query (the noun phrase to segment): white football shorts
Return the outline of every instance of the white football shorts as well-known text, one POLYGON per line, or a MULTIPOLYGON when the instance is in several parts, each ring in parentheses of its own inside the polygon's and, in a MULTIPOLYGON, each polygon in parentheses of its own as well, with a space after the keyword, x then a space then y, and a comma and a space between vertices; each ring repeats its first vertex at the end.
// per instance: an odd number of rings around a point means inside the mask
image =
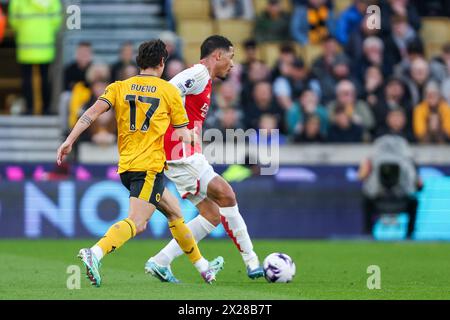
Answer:
POLYGON ((203 154, 197 153, 193 155, 179 160, 169 161, 167 162, 168 168, 165 172, 166 177, 170 179, 175 185, 182 198, 190 200, 195 206, 207 197, 207 187, 211 180, 218 176, 203 154))

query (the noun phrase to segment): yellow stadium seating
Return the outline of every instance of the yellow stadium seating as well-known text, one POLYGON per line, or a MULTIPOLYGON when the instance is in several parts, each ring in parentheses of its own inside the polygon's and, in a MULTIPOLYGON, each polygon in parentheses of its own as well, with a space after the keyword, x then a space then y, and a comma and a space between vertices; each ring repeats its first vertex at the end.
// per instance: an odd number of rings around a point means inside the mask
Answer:
POLYGON ((214 29, 212 20, 200 20, 184 19, 177 22, 177 31, 178 35, 182 38, 185 43, 193 43, 201 42, 209 36, 214 34, 214 29))
POLYGON ((274 66, 274 65, 277 60, 279 56, 279 53, 280 43, 274 42, 266 42, 268 43, 263 43, 259 45, 262 59, 271 67, 274 66))
MULTIPOLYGON (((255 13, 258 14, 260 13, 266 8, 267 4, 267 0, 256 0, 252 1, 254 2, 255 13)), ((292 9, 292 5, 291 0, 281 0, 282 4, 282 8, 286 11, 291 12, 293 8, 292 9)))
POLYGON ((322 45, 314 45, 310 44, 302 47, 301 52, 302 50, 302 56, 307 66, 311 66, 313 62, 316 58, 322 54, 323 50, 322 45))
POLYGON ((177 20, 184 19, 206 19, 210 18, 210 4, 209 0, 173 0, 173 12, 177 20))
POLYGON ((241 20, 235 19, 237 20, 219 20, 215 21, 215 33, 222 35, 230 39, 235 44, 241 43, 248 39, 252 37, 253 33, 253 21, 244 20, 240 19, 241 20))
POLYGON ((335 0, 334 3, 334 10, 336 14, 338 14, 349 7, 353 2, 352 0, 335 0))
POLYGON ((200 50, 201 42, 193 42, 191 43, 184 43, 183 50, 184 59, 188 67, 198 62, 200 58, 200 50))
POLYGON ((440 43, 442 44, 450 41, 450 19, 443 17, 427 17, 422 19, 421 35, 425 42, 434 43, 440 43))

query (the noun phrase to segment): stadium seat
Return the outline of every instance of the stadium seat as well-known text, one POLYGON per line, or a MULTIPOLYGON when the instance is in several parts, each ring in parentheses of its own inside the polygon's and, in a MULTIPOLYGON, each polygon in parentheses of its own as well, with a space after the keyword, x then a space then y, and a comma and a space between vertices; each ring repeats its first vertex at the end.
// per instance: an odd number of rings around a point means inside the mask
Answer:
POLYGON ((215 33, 220 34, 230 39, 234 43, 242 43, 246 40, 252 37, 253 31, 253 21, 241 20, 235 19, 237 20, 219 20, 215 21, 215 33))
POLYGON ((189 43, 184 43, 183 49, 183 53, 184 59, 187 65, 190 66, 193 64, 198 62, 200 58, 200 50, 201 42, 193 42, 189 43))
POLYGON ((279 51, 280 43, 274 42, 267 42, 269 43, 264 43, 260 45, 260 50, 262 59, 271 67, 274 66, 274 65, 277 60, 279 56, 279 51))
POLYGON ((353 1, 351 0, 335 0, 334 3, 334 10, 335 14, 339 14, 340 13, 346 9, 351 5, 352 5, 353 1))
POLYGON ((182 38, 185 43, 190 43, 202 41, 214 33, 214 29, 212 21, 208 20, 190 20, 185 19, 178 21, 177 26, 178 35, 182 38))
POLYGON ((449 41, 450 37, 450 19, 443 17, 427 17, 422 19, 421 37, 427 42, 434 43, 438 43, 443 44, 449 41))
POLYGON ((210 18, 210 5, 209 0, 188 0, 190 1, 182 0, 173 0, 173 12, 177 20, 190 19, 206 19, 210 18))
MULTIPOLYGON (((267 4, 267 0, 254 0, 254 6, 255 12, 257 15, 261 13, 265 8, 267 4)), ((293 8, 292 4, 290 0, 281 0, 283 9, 289 12, 291 12, 293 8)))
POLYGON ((442 50, 442 43, 436 43, 429 42, 425 43, 425 55, 427 59, 431 59, 436 56, 440 54, 442 50))
POLYGON ((307 66, 311 66, 313 62, 316 58, 322 54, 323 48, 322 50, 322 45, 316 45, 308 44, 310 45, 306 45, 301 48, 302 56, 307 66))

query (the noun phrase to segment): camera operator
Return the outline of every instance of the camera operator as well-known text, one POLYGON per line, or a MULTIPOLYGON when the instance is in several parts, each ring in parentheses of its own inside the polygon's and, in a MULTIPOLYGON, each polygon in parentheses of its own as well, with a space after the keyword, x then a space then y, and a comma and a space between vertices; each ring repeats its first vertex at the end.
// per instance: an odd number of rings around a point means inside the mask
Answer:
POLYGON ((423 184, 418 174, 408 143, 404 138, 394 135, 385 135, 374 141, 374 151, 371 157, 363 161, 360 166, 358 175, 363 184, 362 192, 363 194, 363 208, 365 215, 365 227, 364 231, 366 235, 372 235, 373 219, 374 215, 386 213, 392 214, 397 213, 407 212, 409 216, 406 238, 410 240, 414 231, 418 202, 415 192, 422 189, 423 184))

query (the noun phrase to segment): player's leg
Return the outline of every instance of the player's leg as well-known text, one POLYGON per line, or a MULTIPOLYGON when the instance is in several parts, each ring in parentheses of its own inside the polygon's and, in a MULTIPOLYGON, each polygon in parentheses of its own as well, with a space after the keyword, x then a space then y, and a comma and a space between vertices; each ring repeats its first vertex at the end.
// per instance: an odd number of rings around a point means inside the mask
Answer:
POLYGON ((81 249, 79 255, 87 269, 87 275, 92 284, 99 286, 101 282, 100 271, 99 273, 100 261, 103 257, 119 248, 127 241, 145 230, 149 219, 155 210, 156 206, 160 199, 163 189, 154 188, 155 182, 159 182, 157 173, 149 171, 150 172, 126 172, 121 174, 122 183, 130 190, 130 204, 128 217, 125 219, 116 223, 110 227, 103 237, 91 248, 87 248, 81 249))
MULTIPOLYGON (((203 258, 197 245, 196 239, 188 224, 186 225, 182 216, 178 201, 170 192, 166 189, 158 206, 158 209, 165 214, 169 221, 169 227, 174 239, 172 240, 176 245, 180 254, 186 254, 190 260, 201 274, 205 281, 209 283, 215 280, 215 276, 219 271, 223 269, 223 257, 218 257, 210 262, 203 258)), ((175 282, 179 281, 174 277, 169 268, 162 267, 151 259, 146 264, 145 271, 156 276, 162 281, 175 282)))
POLYGON ((79 255, 87 269, 87 276, 93 285, 100 286, 101 282, 101 278, 99 270, 101 265, 100 262, 103 257, 108 254, 113 252, 121 247, 126 242, 146 229, 147 223, 151 216, 155 210, 155 206, 146 201, 134 197, 130 197, 130 205, 129 214, 127 218, 118 222, 111 226, 102 238, 91 248, 85 248, 80 250, 79 255))
POLYGON ((222 223, 228 235, 233 241, 240 252, 247 267, 248 276, 253 279, 264 276, 264 272, 259 262, 258 255, 254 252, 252 242, 249 235, 245 221, 239 211, 235 194, 231 186, 221 177, 217 175, 208 183, 207 190, 208 197, 216 203, 219 207, 222 223))
MULTIPOLYGON (((199 242, 215 229, 216 226, 220 224, 220 214, 218 206, 214 202, 207 198, 200 201, 196 206, 200 214, 186 224, 192 232, 196 241, 199 242)), ((154 262, 160 266, 170 268, 170 265, 174 259, 183 254, 183 251, 175 239, 172 239, 167 245, 154 256, 148 260, 154 262)))

